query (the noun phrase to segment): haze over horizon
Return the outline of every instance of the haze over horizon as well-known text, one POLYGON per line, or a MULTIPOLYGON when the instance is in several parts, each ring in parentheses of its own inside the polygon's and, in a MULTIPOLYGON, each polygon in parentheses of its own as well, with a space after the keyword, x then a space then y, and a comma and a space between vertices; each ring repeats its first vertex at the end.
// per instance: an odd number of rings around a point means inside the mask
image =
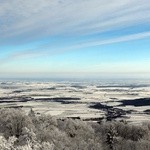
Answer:
POLYGON ((146 78, 150 78, 150 6, 150 0, 126 0, 122 1, 118 0, 56 0, 0 0, 0 78, 6 77, 77 77, 131 77, 135 78, 139 77, 146 78))

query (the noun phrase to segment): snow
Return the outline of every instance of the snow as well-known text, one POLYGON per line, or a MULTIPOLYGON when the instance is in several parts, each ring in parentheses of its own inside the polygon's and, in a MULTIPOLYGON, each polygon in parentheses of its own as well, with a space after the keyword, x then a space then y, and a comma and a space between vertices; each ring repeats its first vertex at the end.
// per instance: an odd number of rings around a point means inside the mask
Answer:
POLYGON ((150 119, 149 115, 144 114, 143 111, 150 109, 150 106, 143 106, 137 107, 129 105, 130 106, 119 106, 121 104, 120 100, 128 100, 142 98, 150 98, 150 86, 136 87, 132 88, 127 86, 124 87, 118 86, 113 87, 108 85, 108 87, 97 87, 98 84, 77 83, 75 82, 41 82, 43 81, 33 82, 17 81, 15 82, 0 82, 0 108, 6 107, 23 106, 23 109, 27 112, 32 108, 36 113, 40 113, 49 114, 53 116, 62 117, 71 117, 92 118, 96 118, 104 116, 105 112, 104 110, 100 110, 92 108, 89 108, 89 106, 99 102, 106 105, 111 106, 125 110, 130 110, 134 111, 130 114, 127 114, 128 120, 131 121, 138 122, 145 121, 150 119), (53 98, 66 98, 78 98, 81 100, 68 100, 64 101, 70 103, 62 103, 56 100, 54 101, 50 100, 53 98), (23 99, 21 98, 29 98, 32 100, 26 102, 18 101, 23 99), (40 101, 35 99, 42 99, 40 101), (43 99, 50 99, 48 101, 43 99), (13 100, 15 102, 10 102, 13 100))

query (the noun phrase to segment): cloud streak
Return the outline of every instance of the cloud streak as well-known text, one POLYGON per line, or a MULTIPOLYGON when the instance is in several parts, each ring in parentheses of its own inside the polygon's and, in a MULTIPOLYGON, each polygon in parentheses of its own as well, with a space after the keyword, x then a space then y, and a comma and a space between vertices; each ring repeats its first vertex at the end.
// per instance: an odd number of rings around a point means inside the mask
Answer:
POLYGON ((79 44, 79 48, 89 47, 96 46, 106 45, 116 43, 125 42, 129 41, 142 39, 150 37, 150 32, 142 32, 144 33, 140 33, 129 35, 124 36, 116 38, 105 40, 101 41, 97 41, 84 43, 80 45, 79 44))
POLYGON ((55 48, 57 49, 50 48, 50 45, 41 45, 40 47, 33 49, 29 49, 19 52, 13 53, 8 56, 5 58, 0 60, 1 64, 4 63, 6 63, 14 60, 23 59, 34 58, 38 57, 51 56, 59 55, 63 53, 76 50, 90 47, 106 45, 112 44, 116 43, 125 42, 136 40, 144 39, 145 38, 149 38, 150 36, 150 32, 143 32, 141 33, 133 34, 119 37, 105 40, 101 40, 91 41, 86 42, 78 43, 74 45, 63 48, 55 48))
MULTIPOLYGON (((81 72, 84 70, 88 72, 95 72, 95 70, 113 72, 117 65, 112 66, 112 62, 115 61, 120 65, 116 71, 121 72, 122 68, 121 62, 124 60, 132 62, 126 65, 126 71, 132 72, 132 70, 136 71, 136 67, 137 61, 140 64, 142 69, 137 70, 143 72, 149 70, 147 63, 149 64, 149 60, 145 63, 144 63, 148 56, 149 56, 148 45, 145 46, 150 38, 150 1, 148 0, 91 0, 12 0, 0 0, 0 53, 0 65, 0 72, 12 73, 27 72, 39 71, 44 73, 44 71, 51 72, 55 72, 57 67, 58 72, 68 72, 72 71, 81 72), (115 43, 120 46, 124 46, 125 42, 136 40, 139 40, 146 39, 139 43, 137 42, 133 45, 133 49, 136 50, 134 60, 130 57, 131 53, 129 44, 127 44, 125 49, 118 54, 114 54, 114 45, 115 43), (109 45, 109 54, 103 50, 99 53, 100 47, 105 45, 109 45), (73 51, 78 51, 75 53, 70 53, 73 51), (143 60, 142 64, 139 60, 143 60), (135 62, 134 65, 129 65, 135 62), (99 49, 95 48, 97 45, 99 49), (126 49, 125 55, 123 54, 126 49), (67 54, 61 56, 61 54, 67 54), (57 57, 51 57, 53 56, 59 56, 57 57), (108 64, 105 64, 106 60, 108 64)), ((122 47, 117 47, 117 53, 122 47)), ((133 55, 134 51, 132 51, 133 55)))
POLYGON ((132 26, 143 23, 149 23, 150 17, 150 0, 124 0, 126 1, 114 0, 113 2, 110 0, 75 0, 39 0, 14 0, 16 1, 8 0, 4 1, 0 0, 1 7, 0 8, 0 38, 1 43, 3 42, 10 43, 12 40, 14 43, 14 37, 18 42, 28 40, 33 41, 39 38, 56 35, 68 35, 68 36, 92 34, 120 28, 125 27, 132 26))

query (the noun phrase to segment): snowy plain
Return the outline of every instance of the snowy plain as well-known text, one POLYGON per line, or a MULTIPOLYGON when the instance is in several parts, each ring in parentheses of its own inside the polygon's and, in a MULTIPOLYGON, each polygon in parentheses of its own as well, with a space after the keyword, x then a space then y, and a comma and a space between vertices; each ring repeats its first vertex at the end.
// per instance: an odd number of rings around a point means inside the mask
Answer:
POLYGON ((129 122, 138 123, 150 120, 150 81, 134 81, 130 80, 112 81, 65 81, 60 81, 22 80, 0 80, 0 108, 16 108, 21 107, 25 112, 29 112, 32 107, 36 114, 49 114, 58 118, 73 117, 78 117, 84 120, 90 120, 98 118, 105 119, 110 109, 111 111, 115 111, 115 113, 119 111, 119 115, 114 119, 124 119, 129 122), (124 113, 120 115, 120 111, 124 113))

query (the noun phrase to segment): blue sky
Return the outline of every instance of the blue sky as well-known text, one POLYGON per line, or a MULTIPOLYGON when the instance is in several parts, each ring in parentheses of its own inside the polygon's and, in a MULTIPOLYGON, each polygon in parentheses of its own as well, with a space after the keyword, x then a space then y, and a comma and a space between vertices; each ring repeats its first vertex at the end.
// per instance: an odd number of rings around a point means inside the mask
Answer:
POLYGON ((0 77, 82 77, 138 77, 146 78, 150 76, 150 0, 126 0, 122 1, 118 0, 42 0, 0 0, 0 77))

